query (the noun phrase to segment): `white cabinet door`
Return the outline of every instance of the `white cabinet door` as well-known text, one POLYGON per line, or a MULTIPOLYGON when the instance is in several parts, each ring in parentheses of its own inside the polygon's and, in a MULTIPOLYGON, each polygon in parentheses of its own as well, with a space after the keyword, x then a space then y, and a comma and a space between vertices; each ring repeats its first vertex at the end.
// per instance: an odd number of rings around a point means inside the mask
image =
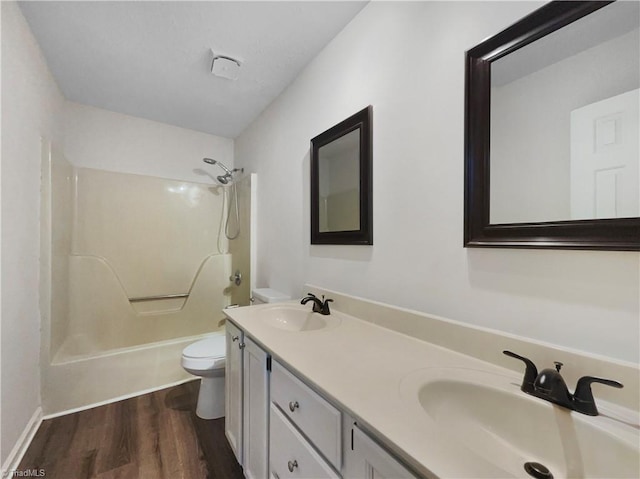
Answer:
POLYGON ((349 457, 347 461, 349 467, 345 470, 343 475, 345 479, 416 479, 416 477, 377 444, 361 431, 358 427, 354 426, 353 431, 352 451, 348 451, 349 457))
POLYGON ((242 331, 227 320, 226 325, 226 349, 225 384, 225 433, 231 447, 239 463, 243 464, 242 459, 243 445, 242 430, 242 413, 243 383, 242 379, 243 363, 243 354, 244 340, 242 331))
POLYGON ((339 479, 338 475, 314 449, 286 417, 275 404, 271 403, 270 410, 270 459, 269 466, 271 479, 339 479))
POLYGON ((247 479, 266 479, 268 474, 268 415, 269 393, 269 372, 267 368, 268 355, 249 338, 245 337, 243 376, 243 435, 244 439, 243 456, 243 462, 244 474, 247 479))

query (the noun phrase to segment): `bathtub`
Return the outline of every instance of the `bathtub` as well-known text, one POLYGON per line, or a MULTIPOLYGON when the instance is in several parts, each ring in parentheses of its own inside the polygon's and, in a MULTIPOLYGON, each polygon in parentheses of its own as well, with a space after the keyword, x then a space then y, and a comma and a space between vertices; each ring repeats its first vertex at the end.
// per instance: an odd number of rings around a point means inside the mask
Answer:
MULTIPOLYGON (((191 343, 209 336, 225 334, 223 329, 210 333, 151 343, 133 347, 116 349, 94 354, 83 354, 77 349, 78 354, 61 355, 57 354, 47 368, 47 373, 43 375, 43 389, 47 391, 43 405, 43 413, 46 418, 90 408, 196 379, 181 368, 181 355, 184 348, 191 343)), ((63 350, 70 352, 76 348, 69 346, 63 350)))

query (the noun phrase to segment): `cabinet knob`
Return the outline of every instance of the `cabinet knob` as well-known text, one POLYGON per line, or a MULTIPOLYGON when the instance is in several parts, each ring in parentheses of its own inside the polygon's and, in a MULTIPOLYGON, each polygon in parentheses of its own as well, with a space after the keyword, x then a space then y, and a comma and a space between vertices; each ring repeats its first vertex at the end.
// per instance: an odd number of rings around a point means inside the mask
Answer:
POLYGON ((289 402, 289 408, 291 412, 294 412, 298 407, 299 409, 299 403, 296 401, 291 401, 293 402, 289 402))
POLYGON ((232 341, 234 342, 238 340, 239 338, 239 336, 235 335, 237 336, 232 336, 232 341))
POLYGON ((243 343, 239 343, 238 346, 240 349, 244 349, 245 347, 245 343, 241 342, 243 343))
POLYGON ((296 467, 297 469, 298 465, 298 464, 296 460, 292 461, 288 461, 288 470, 291 472, 293 472, 296 467))

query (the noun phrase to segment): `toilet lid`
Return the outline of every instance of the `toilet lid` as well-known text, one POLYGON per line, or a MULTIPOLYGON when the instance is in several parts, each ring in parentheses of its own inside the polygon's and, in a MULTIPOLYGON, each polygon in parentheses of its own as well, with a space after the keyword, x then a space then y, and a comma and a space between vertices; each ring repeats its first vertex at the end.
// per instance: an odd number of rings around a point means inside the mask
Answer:
POLYGON ((217 335, 196 342, 186 347, 183 351, 183 356, 193 358, 224 358, 226 353, 226 339, 225 335, 217 335))

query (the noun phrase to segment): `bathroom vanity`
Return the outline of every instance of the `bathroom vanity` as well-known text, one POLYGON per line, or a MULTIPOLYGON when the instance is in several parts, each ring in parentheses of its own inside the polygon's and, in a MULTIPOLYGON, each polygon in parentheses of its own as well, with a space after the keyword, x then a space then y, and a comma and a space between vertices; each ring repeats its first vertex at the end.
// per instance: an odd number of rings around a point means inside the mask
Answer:
POLYGON ((227 323, 228 352, 227 357, 226 434, 238 461, 243 467, 246 478, 288 478, 303 477, 315 479, 349 477, 358 478, 374 477, 413 478, 417 477, 357 426, 355 419, 321 395, 258 345, 242 330, 232 323, 227 323))
POLYGON ((463 325, 337 294, 329 296, 336 299, 329 316, 311 312, 311 305, 303 306, 294 302, 227 309, 226 434, 247 478, 310 478, 529 477, 524 464, 541 463, 556 477, 640 477, 638 414, 633 405, 637 395, 637 368, 611 364, 542 347, 531 349, 523 340, 480 331, 467 331, 463 325), (557 353, 565 364, 569 384, 588 367, 599 376, 606 367, 610 375, 627 382, 625 399, 619 405, 601 400, 601 389, 594 392, 603 415, 595 417, 584 416, 520 392, 522 372, 502 356, 502 348, 518 349, 538 360, 557 353), (459 341, 468 337, 476 341, 466 355, 438 344, 444 336, 459 341), (410 335, 400 333, 380 318, 395 318, 400 328, 414 329, 410 335), (489 362, 476 357, 488 348, 496 351, 489 362), (432 334, 433 342, 417 339, 424 334, 423 327, 432 334), (571 365, 580 364, 573 373, 571 365))

